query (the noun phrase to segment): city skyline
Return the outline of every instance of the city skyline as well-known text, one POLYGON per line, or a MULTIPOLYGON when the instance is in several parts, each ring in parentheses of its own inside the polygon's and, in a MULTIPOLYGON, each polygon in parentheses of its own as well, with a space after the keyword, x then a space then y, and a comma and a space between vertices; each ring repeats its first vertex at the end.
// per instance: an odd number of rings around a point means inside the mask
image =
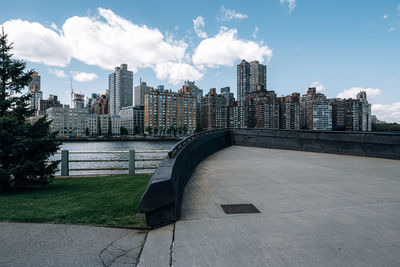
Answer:
POLYGON ((279 96, 297 92, 304 94, 309 86, 314 85, 329 97, 353 97, 361 89, 366 90, 372 106, 372 113, 382 120, 400 122, 400 98, 398 91, 400 84, 400 56, 398 52, 399 37, 400 1, 388 1, 381 3, 348 3, 344 1, 326 2, 317 6, 315 1, 281 1, 256 2, 252 7, 235 1, 228 2, 186 3, 177 0, 175 5, 154 2, 146 3, 125 3, 71 2, 55 6, 19 1, 3 4, 4 14, 0 22, 4 27, 10 41, 14 41, 14 54, 28 61, 28 68, 34 68, 42 77, 42 90, 45 98, 50 94, 58 95, 62 103, 69 103, 70 84, 69 75, 74 77, 74 90, 89 96, 92 92, 103 93, 108 86, 107 78, 114 68, 125 62, 133 71, 133 85, 139 85, 140 78, 155 87, 163 83, 167 89, 179 90, 184 80, 195 80, 197 85, 207 92, 209 88, 230 86, 236 98, 236 66, 243 58, 248 61, 257 60, 267 65, 267 88, 276 92, 279 96), (105 29, 112 35, 127 29, 129 36, 119 35, 116 39, 132 46, 127 48, 117 42, 103 40, 105 29), (146 42, 155 53, 148 58, 139 54, 148 51, 142 45, 146 42), (75 30, 79 25, 81 33, 92 28, 93 35, 78 35, 75 30), (141 42, 133 43, 135 33, 140 34, 141 42), (123 56, 109 52, 109 48, 114 48, 123 56), (99 45, 91 43, 93 36, 97 37, 99 45), (15 6, 26 6, 21 11, 15 6), (231 49, 235 54, 224 52, 231 49), (99 52, 98 48, 107 48, 99 52), (160 58, 150 57, 164 55, 160 58), (28 35, 30 42, 25 41, 28 35))

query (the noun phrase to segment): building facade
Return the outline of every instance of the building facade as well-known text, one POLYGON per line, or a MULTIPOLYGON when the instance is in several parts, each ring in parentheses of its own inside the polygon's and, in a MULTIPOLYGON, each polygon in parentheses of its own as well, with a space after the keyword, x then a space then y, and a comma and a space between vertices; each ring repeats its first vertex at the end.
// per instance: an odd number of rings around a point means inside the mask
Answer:
POLYGON ((276 95, 274 91, 257 91, 251 93, 246 97, 245 106, 245 124, 246 128, 270 128, 279 129, 279 106, 276 95))
POLYGON ((88 119, 87 124, 88 134, 92 136, 97 136, 98 134, 99 128, 98 123, 98 115, 94 114, 88 114, 88 119))
POLYGON ((224 87, 220 89, 221 95, 223 95, 225 97, 226 101, 226 105, 228 106, 230 102, 234 100, 234 94, 230 92, 230 87, 224 87))
POLYGON ((298 130, 300 129, 300 94, 298 93, 292 93, 292 95, 290 96, 280 97, 278 98, 279 106, 279 113, 280 119, 279 124, 281 129, 285 129, 298 130))
POLYGON ((50 94, 48 99, 40 99, 37 103, 37 115, 44 115, 46 114, 46 110, 51 107, 62 107, 62 105, 58 99, 58 96, 50 94))
POLYGON ((76 91, 73 95, 72 108, 79 109, 84 109, 85 107, 85 95, 77 92, 76 91))
POLYGON ((43 94, 41 90, 41 78, 37 71, 32 74, 31 80, 29 84, 29 92, 31 95, 30 104, 29 102, 29 107, 34 109, 37 110, 38 108, 38 102, 43 98, 43 94))
POLYGON ((144 129, 144 106, 133 106, 129 107, 126 107, 122 108, 119 115, 120 115, 120 120, 121 126, 127 129, 129 135, 137 134, 144 129))
POLYGON ((117 115, 122 107, 131 106, 133 105, 133 72, 128 70, 127 64, 121 64, 121 66, 115 68, 115 72, 109 75, 109 95, 110 93, 109 113, 112 115, 117 115))
POLYGON ((93 103, 92 109, 91 107, 91 112, 95 114, 100 115, 109 114, 109 94, 107 93, 102 95, 93 103))
POLYGON ((242 124, 240 120, 240 113, 238 103, 235 101, 231 101, 227 109, 228 125, 228 127, 233 128, 242 128, 241 126, 242 124))
POLYGON ((86 135, 86 128, 88 128, 88 120, 89 114, 86 109, 72 109, 68 107, 51 107, 46 110, 46 114, 48 115, 48 120, 52 120, 50 128, 52 132, 57 131, 59 136, 82 136, 86 135))
POLYGON ((262 90, 267 90, 266 77, 267 79, 266 72, 266 65, 261 64, 257 61, 253 61, 249 63, 250 65, 250 78, 249 76, 250 81, 250 85, 249 92, 254 92, 262 90))
POLYGON ((328 104, 314 104, 313 107, 313 130, 322 130, 320 131, 332 130, 332 106, 328 104))
POLYGON ((313 130, 314 126, 313 119, 314 118, 313 113, 313 106, 316 105, 322 105, 327 104, 326 96, 325 95, 321 93, 317 93, 315 87, 309 87, 306 94, 301 97, 300 100, 300 107, 301 111, 300 118, 300 129, 302 129, 313 130))
POLYGON ((144 124, 144 128, 149 127, 156 128, 160 130, 165 130, 171 127, 179 128, 180 127, 186 127, 189 132, 193 132, 197 126, 197 103, 196 98, 192 96, 189 87, 184 87, 177 93, 173 92, 170 90, 150 90, 149 94, 145 95, 144 124))
POLYGON ((226 100, 225 96, 221 94, 217 94, 215 88, 211 88, 208 94, 203 97, 201 101, 201 113, 200 128, 209 130, 219 128, 227 128, 227 107, 226 100))
POLYGON ((140 84, 134 88, 134 95, 135 93, 134 101, 134 105, 137 106, 144 106, 144 99, 145 95, 149 93, 151 87, 147 86, 146 82, 141 82, 140 80, 140 84))

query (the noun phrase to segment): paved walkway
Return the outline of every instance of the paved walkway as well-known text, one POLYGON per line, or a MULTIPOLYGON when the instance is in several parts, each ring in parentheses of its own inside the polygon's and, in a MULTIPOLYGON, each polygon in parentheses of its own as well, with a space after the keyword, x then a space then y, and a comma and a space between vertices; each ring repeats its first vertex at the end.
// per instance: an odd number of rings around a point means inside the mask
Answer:
POLYGON ((199 165, 186 187, 182 209, 182 218, 174 225, 151 231, 148 236, 141 257, 139 266, 318 266, 400 266, 400 161, 393 160, 271 149, 232 146, 213 155, 199 165), (260 214, 225 215, 219 204, 237 204, 239 203, 252 203, 260 210, 260 214))
POLYGON ((138 260, 138 256, 142 248, 145 239, 146 233, 134 230, 85 226, 50 224, 12 223, 0 223, 0 266, 136 266, 138 260))

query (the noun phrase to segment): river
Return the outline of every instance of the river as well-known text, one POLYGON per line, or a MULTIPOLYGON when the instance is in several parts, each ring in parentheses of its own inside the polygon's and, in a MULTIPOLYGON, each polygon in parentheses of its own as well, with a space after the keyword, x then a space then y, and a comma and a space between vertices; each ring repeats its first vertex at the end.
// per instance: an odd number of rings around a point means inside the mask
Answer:
MULTIPOLYGON (((68 150, 71 152, 96 152, 119 151, 128 151, 132 149, 137 151, 135 159, 151 159, 162 158, 166 156, 167 152, 151 153, 140 153, 140 151, 163 150, 169 150, 177 141, 118 141, 114 142, 102 141, 89 141, 87 142, 65 142, 61 145, 60 150, 68 150)), ((110 174, 114 174, 127 173, 127 170, 87 171, 71 171, 71 169, 92 168, 128 168, 128 162, 122 162, 110 161, 108 162, 70 162, 69 166, 70 170, 70 175, 110 174)), ((104 153, 82 154, 73 154, 69 153, 69 160, 128 160, 128 153, 104 153)), ((136 161, 136 167, 144 167, 157 166, 160 161, 136 161)), ((136 173, 147 173, 152 172, 155 170, 137 170, 136 173)), ((51 159, 59 160, 61 156, 57 154, 51 159)), ((55 174, 60 176, 60 171, 55 174)))

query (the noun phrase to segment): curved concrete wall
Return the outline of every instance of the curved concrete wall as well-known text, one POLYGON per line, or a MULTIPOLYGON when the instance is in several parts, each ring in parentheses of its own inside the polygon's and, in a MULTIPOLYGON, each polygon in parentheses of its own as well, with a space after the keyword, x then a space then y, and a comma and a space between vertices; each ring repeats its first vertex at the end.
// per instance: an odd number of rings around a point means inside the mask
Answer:
POLYGON ((396 159, 400 159, 400 134, 392 133, 359 132, 313 131, 300 131, 284 130, 262 129, 232 129, 231 133, 234 145, 250 146, 283 149, 307 151, 313 152, 328 153, 352 155, 396 159))
POLYGON ((152 177, 140 202, 140 211, 146 214, 146 222, 148 226, 156 227, 171 223, 179 219, 180 217, 182 199, 185 186, 193 171, 200 162, 213 153, 232 145, 252 146, 270 148, 297 150, 326 153, 345 154, 350 155, 400 159, 400 134, 351 132, 334 132, 298 131, 263 129, 228 129, 207 132, 186 138, 177 144, 170 152, 168 157, 164 159, 152 177))
POLYGON ((196 138, 189 140, 185 139, 178 143, 175 147, 183 146, 178 149, 171 149, 176 153, 169 153, 170 156, 163 160, 151 179, 141 200, 140 205, 140 211, 146 213, 146 222, 148 226, 155 227, 164 225, 175 221, 179 219, 184 188, 193 171, 200 162, 213 153, 232 145, 232 142, 229 130, 219 130, 201 134, 196 138))

